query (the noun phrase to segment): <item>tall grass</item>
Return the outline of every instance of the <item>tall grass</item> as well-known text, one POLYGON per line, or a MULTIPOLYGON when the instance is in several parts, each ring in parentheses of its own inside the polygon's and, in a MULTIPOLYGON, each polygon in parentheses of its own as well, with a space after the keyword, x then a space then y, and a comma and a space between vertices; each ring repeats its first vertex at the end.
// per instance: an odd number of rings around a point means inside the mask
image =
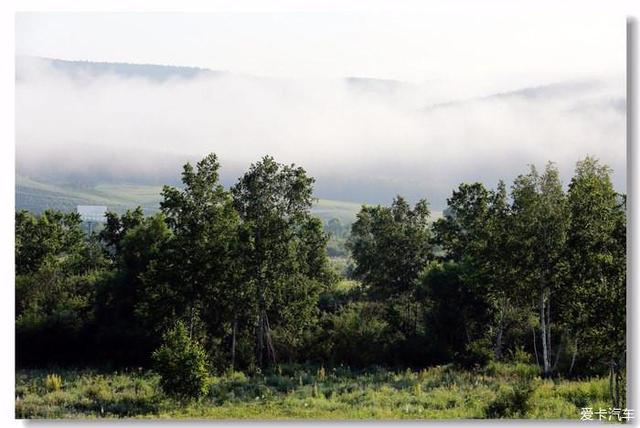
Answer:
POLYGON ((364 371, 351 370, 347 367, 308 366, 296 364, 279 366, 251 376, 239 371, 210 377, 208 393, 200 400, 183 402, 165 396, 159 386, 159 376, 145 371, 103 373, 87 370, 59 370, 55 373, 60 379, 60 389, 45 387, 50 372, 34 370, 18 371, 16 378, 16 418, 99 418, 106 417, 250 419, 280 419, 303 418, 334 419, 418 419, 484 418, 491 417, 518 418, 579 419, 581 407, 607 407, 607 379, 593 379, 582 381, 543 380, 537 377, 537 367, 521 364, 492 364, 482 370, 470 371, 459 370, 447 365, 428 368, 419 371, 376 368, 364 371))

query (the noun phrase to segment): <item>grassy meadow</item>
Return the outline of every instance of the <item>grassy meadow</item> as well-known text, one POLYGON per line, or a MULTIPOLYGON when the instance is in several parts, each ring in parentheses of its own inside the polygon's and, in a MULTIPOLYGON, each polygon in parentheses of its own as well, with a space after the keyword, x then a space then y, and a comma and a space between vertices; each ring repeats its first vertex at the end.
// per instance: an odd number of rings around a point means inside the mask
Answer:
POLYGON ((198 400, 184 402, 165 396, 159 385, 159 376, 147 371, 99 372, 88 370, 19 370, 16 375, 16 418, 119 418, 268 419, 438 419, 515 418, 579 420, 581 407, 609 408, 608 378, 594 378, 577 381, 539 378, 536 365, 491 363, 486 368, 468 371, 456 369, 451 366, 438 366, 418 371, 396 371, 380 368, 363 371, 354 371, 344 367, 328 368, 300 365, 282 365, 251 376, 238 372, 209 377, 208 394, 198 400))

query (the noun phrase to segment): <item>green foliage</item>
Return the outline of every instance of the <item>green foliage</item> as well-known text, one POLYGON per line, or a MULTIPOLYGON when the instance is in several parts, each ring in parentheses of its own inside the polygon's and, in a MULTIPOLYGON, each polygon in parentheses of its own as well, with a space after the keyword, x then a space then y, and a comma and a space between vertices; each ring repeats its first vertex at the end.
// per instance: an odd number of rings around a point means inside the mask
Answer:
POLYGON ((530 354, 525 351, 523 346, 517 346, 511 353, 510 358, 514 363, 518 363, 529 364, 532 362, 532 358, 531 354, 530 354))
POLYGON ((626 198, 615 193, 611 181, 611 170, 593 158, 587 157, 576 165, 576 172, 569 185, 568 201, 571 221, 568 236, 568 250, 571 274, 569 283, 571 298, 566 305, 566 319, 569 328, 574 332, 579 353, 577 364, 585 371, 595 367, 609 366, 612 362, 617 372, 624 367, 626 344, 625 332, 626 306, 626 198), (606 341, 599 340, 606 336, 606 341))
POLYGON ((154 369, 161 377, 160 384, 165 393, 184 399, 201 397, 207 392, 209 371, 207 366, 206 353, 198 342, 190 338, 184 323, 178 321, 175 326, 164 334, 162 344, 153 354, 154 369))
POLYGON ((116 249, 111 256, 115 264, 117 273, 111 280, 97 290, 96 301, 96 323, 99 327, 97 336, 104 347, 104 358, 114 363, 135 364, 147 364, 151 353, 158 345, 159 334, 156 329, 164 317, 153 311, 159 293, 155 288, 150 290, 146 286, 145 280, 153 266, 161 262, 172 238, 172 233, 166 224, 164 215, 160 213, 150 217, 140 218, 141 210, 137 210, 120 215, 108 213, 108 221, 113 225, 122 225, 116 230, 115 226, 106 227, 102 232, 102 238, 108 249, 116 249), (114 228, 109 234, 117 237, 108 237, 106 232, 114 228))
POLYGON ((393 342, 395 334, 390 330, 388 323, 381 316, 381 305, 373 303, 353 303, 346 306, 328 318, 328 324, 325 328, 326 336, 323 340, 329 348, 326 359, 336 363, 340 362, 352 366, 364 367, 372 365, 384 360, 389 348, 393 342))
POLYGON ((81 220, 78 213, 63 213, 58 211, 48 210, 39 216, 35 216, 26 211, 16 212, 15 221, 15 235, 16 275, 34 273, 46 262, 66 262, 71 266, 70 259, 78 256, 83 243, 83 233, 81 229, 81 220))
POLYGON ((244 270, 242 284, 252 291, 244 299, 245 304, 250 304, 251 318, 259 320, 255 332, 255 358, 258 366, 276 362, 277 354, 283 352, 292 357, 295 350, 299 348, 303 334, 315 321, 316 308, 321 290, 336 280, 328 263, 325 250, 328 237, 323 231, 320 220, 311 216, 313 178, 308 176, 303 168, 279 164, 267 155, 259 162, 252 165, 231 190, 234 205, 242 221, 240 236, 241 258, 244 270))
POLYGON ((44 380, 44 385, 45 389, 49 392, 59 391, 61 389, 62 385, 62 380, 60 376, 56 374, 48 374, 44 380))
POLYGON ((498 391, 497 396, 494 400, 489 403, 486 409, 486 417, 494 419, 497 418, 521 418, 526 417, 529 407, 529 399, 533 391, 533 387, 531 381, 521 380, 510 386, 501 387, 498 391))
POLYGON ((353 274, 368 287, 369 294, 376 298, 383 299, 405 293, 412 293, 417 285, 419 275, 431 255, 429 219, 430 214, 426 200, 420 200, 412 210, 404 198, 397 196, 390 207, 372 206, 363 206, 353 226, 347 245, 357 263, 353 274))
POLYGON ((470 368, 486 366, 488 362, 492 359, 493 355, 490 341, 485 338, 479 338, 467 344, 464 351, 456 356, 456 360, 464 367, 470 368))

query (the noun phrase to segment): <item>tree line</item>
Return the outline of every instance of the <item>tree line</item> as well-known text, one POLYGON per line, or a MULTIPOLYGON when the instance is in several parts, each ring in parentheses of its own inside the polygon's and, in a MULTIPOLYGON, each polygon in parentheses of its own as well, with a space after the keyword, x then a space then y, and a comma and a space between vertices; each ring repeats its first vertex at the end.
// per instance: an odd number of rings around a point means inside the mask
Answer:
POLYGON ((327 253, 328 236, 320 220, 311 214, 314 181, 301 166, 279 164, 268 155, 255 164, 228 190, 219 183, 219 161, 213 153, 194 165, 183 166, 181 187, 164 186, 159 213, 146 217, 140 208, 121 214, 108 212, 103 230, 90 236, 83 233, 80 215, 50 210, 36 216, 26 211, 16 212, 16 359, 18 366, 79 365, 147 366, 153 355, 168 355, 167 338, 187 349, 194 342, 212 370, 254 370, 285 361, 361 367, 376 365, 414 367, 451 363, 471 368, 496 360, 525 360, 540 367, 541 375, 576 376, 610 372, 619 379, 625 357, 626 199, 612 188, 611 170, 590 156, 580 161, 565 192, 556 167, 550 162, 541 173, 534 168, 516 178, 509 191, 502 181, 492 190, 479 183, 465 183, 454 189, 442 218, 433 221, 426 199, 412 205, 399 195, 390 206, 363 206, 349 232, 346 246, 353 261, 350 285, 332 268, 327 253))

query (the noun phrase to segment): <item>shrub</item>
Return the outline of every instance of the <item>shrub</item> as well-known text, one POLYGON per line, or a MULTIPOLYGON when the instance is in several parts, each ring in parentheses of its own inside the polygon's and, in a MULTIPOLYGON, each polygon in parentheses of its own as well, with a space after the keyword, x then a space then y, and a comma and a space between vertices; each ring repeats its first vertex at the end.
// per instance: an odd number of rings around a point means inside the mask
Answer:
POLYGON ((532 358, 531 354, 525 351, 523 346, 518 346, 520 347, 517 347, 512 351, 510 356, 512 361, 515 363, 530 364, 532 363, 532 358))
POLYGON ((155 371, 161 376, 160 384, 164 392, 169 395, 184 399, 191 398, 198 398, 207 393, 208 372, 206 354, 202 346, 196 341, 190 338, 183 323, 179 321, 175 326, 164 334, 162 345, 153 353, 152 358, 155 371))
POLYGON ((397 339, 397 335, 392 332, 387 322, 381 315, 384 309, 381 304, 368 302, 359 302, 346 305, 330 317, 327 329, 328 341, 331 345, 330 357, 335 362, 339 361, 350 367, 365 367, 385 361, 388 351, 397 339))
POLYGON ((62 386, 62 380, 60 376, 56 374, 51 374, 47 375, 44 381, 44 386, 47 391, 48 392, 52 392, 60 390, 62 386))
POLYGON ((525 417, 529 408, 529 399, 534 389, 531 381, 527 379, 518 381, 511 387, 504 387, 499 390, 495 399, 487 405, 485 412, 486 418, 506 418, 525 417))
POLYGON ((471 342, 465 347, 465 351, 457 355, 456 358, 461 366, 465 368, 484 367, 491 361, 492 357, 491 343, 488 339, 482 338, 471 342))
POLYGON ((514 373, 521 379, 530 380, 534 378, 540 374, 540 370, 539 370, 538 366, 530 364, 520 363, 516 363, 513 369, 514 373))
POLYGON ((109 400, 113 395, 108 383, 103 377, 97 376, 93 382, 86 386, 84 391, 84 395, 89 399, 94 402, 103 402, 109 400))

